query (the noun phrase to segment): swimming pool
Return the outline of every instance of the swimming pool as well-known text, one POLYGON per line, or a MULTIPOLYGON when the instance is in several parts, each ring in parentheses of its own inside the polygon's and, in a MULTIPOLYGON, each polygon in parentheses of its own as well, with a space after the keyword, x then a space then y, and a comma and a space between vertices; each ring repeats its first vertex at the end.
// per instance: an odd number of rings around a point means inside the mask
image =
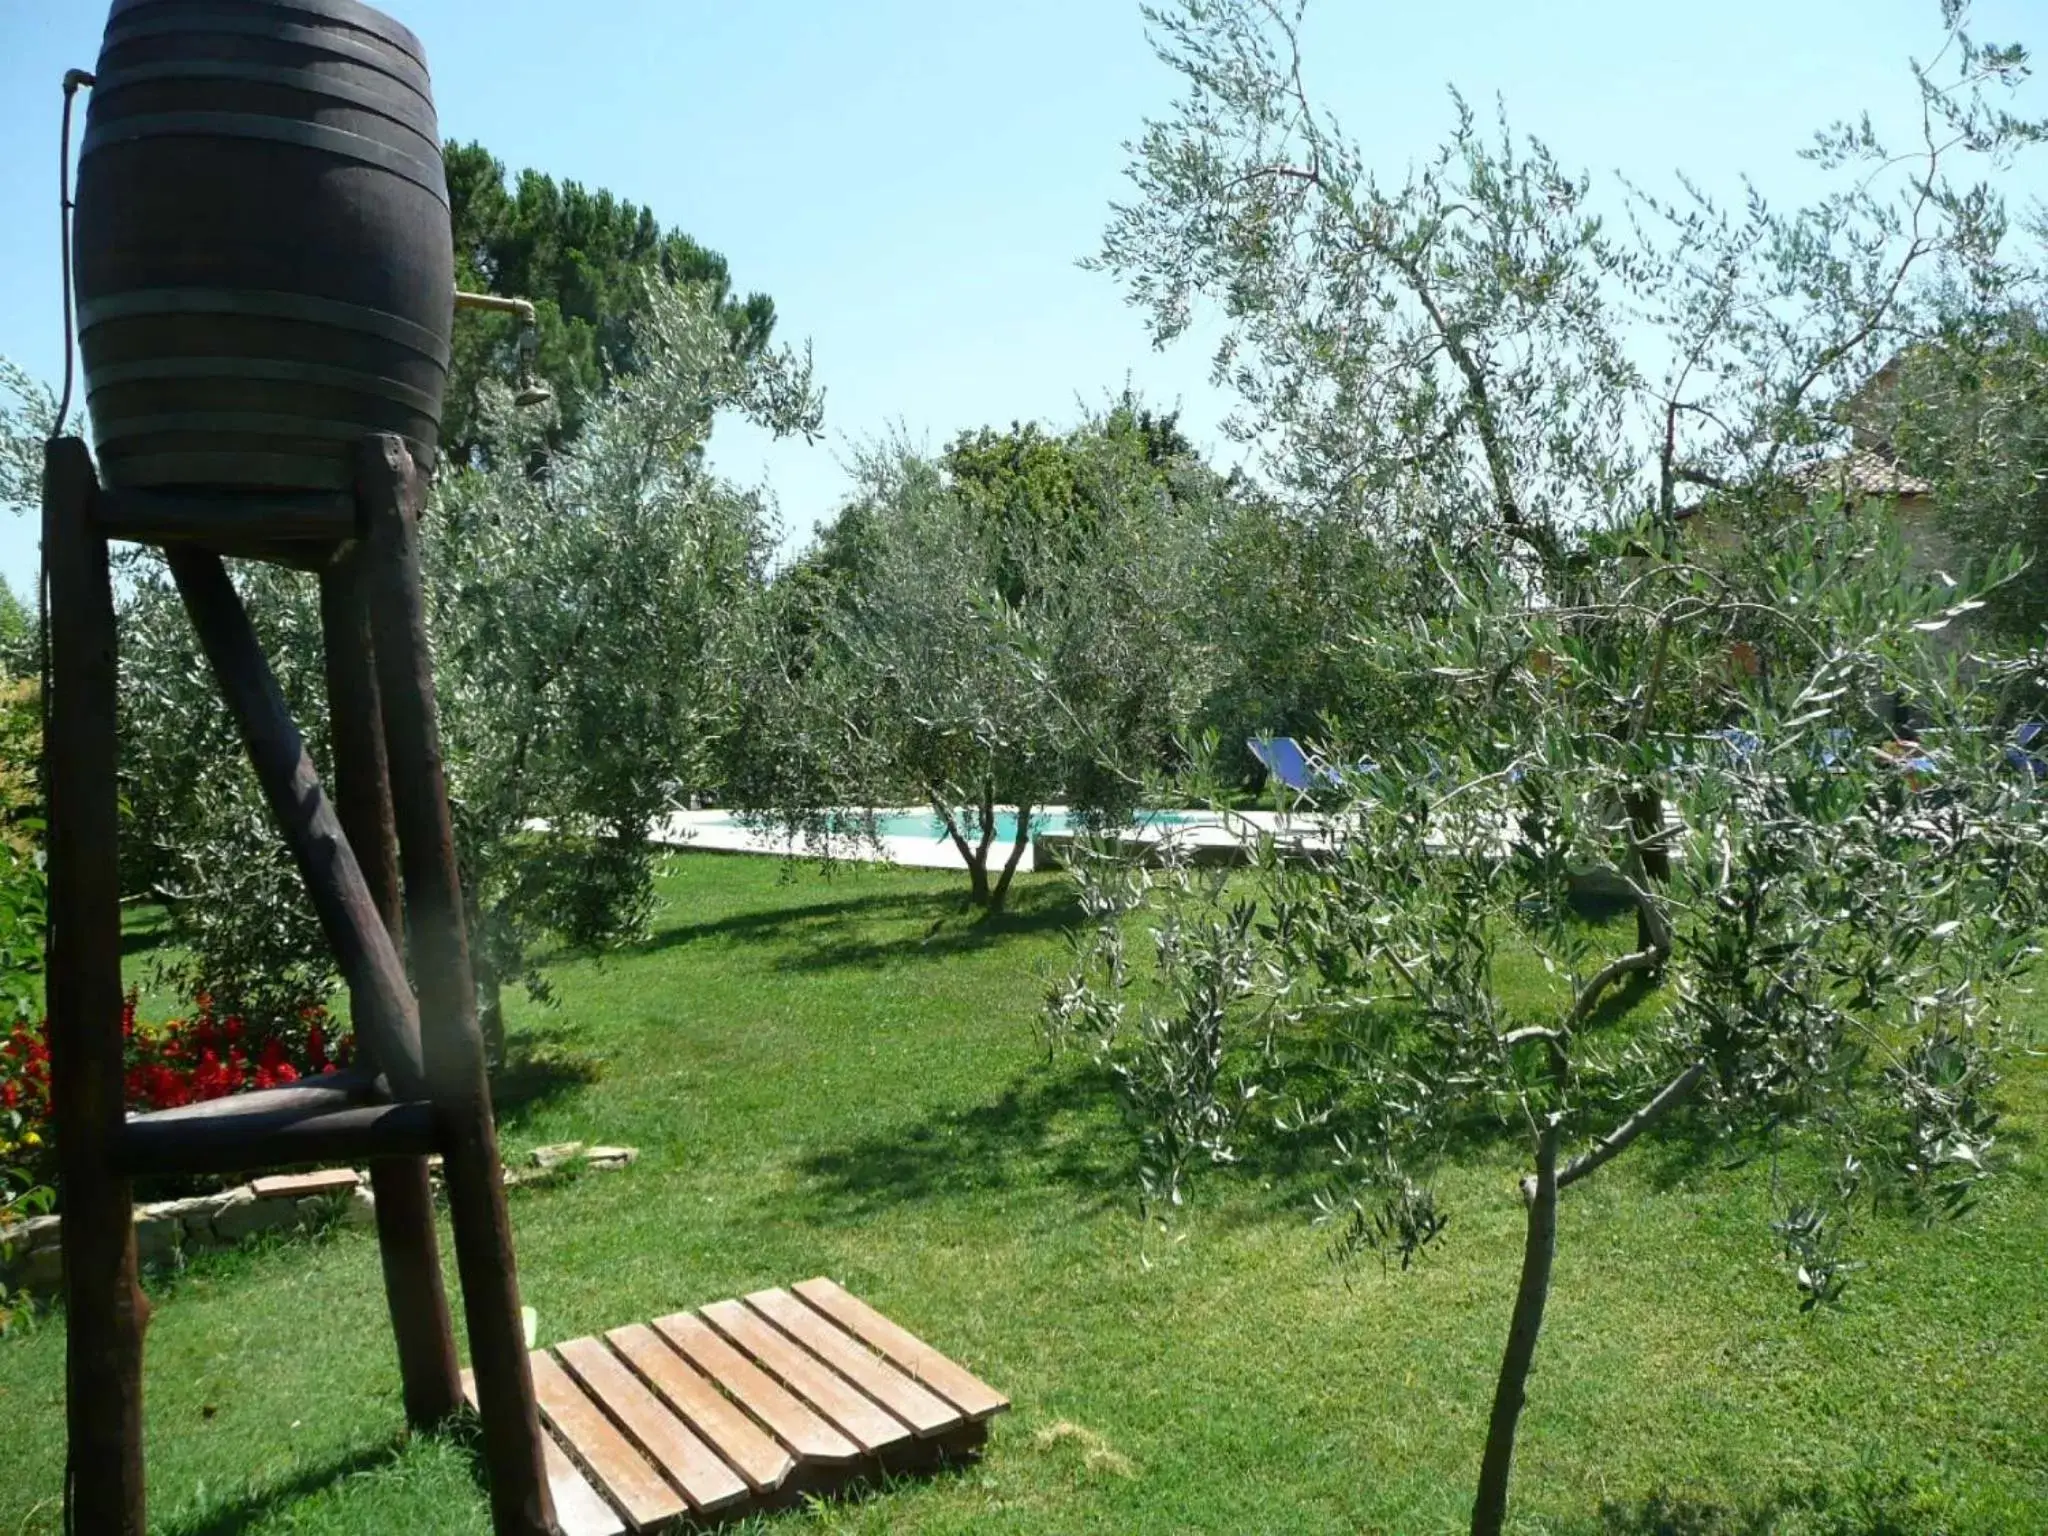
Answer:
MULTIPOLYGON (((874 825, 876 835, 886 838, 925 838, 944 841, 948 835, 938 814, 928 811, 911 810, 877 813, 874 825)), ((1138 811, 1129 825, 1133 831, 1205 824, 1211 820, 1200 813, 1170 810, 1138 811)), ((1029 831, 1034 835, 1068 835, 1081 830, 1080 819, 1063 807, 1032 812, 1029 831)), ((996 817, 995 842, 1003 844, 1015 841, 1018 819, 1014 810, 999 810, 996 817)), ((856 815, 832 830, 856 836, 865 831, 856 815)), ((971 822, 961 828, 971 841, 978 837, 978 828, 971 822)))
MULTIPOLYGON (((859 861, 883 860, 916 867, 961 868, 961 858, 936 813, 925 807, 899 807, 875 811, 872 840, 860 812, 833 813, 827 820, 828 846, 833 857, 859 861)), ((806 856, 824 851, 772 830, 751 827, 739 814, 710 810, 676 813, 655 823, 655 840, 675 846, 727 852, 806 856)), ((1222 834, 1222 817, 1208 812, 1149 808, 1135 814, 1129 826, 1130 834, 1143 838, 1178 832, 1212 836, 1222 834)), ((1064 805, 1035 810, 1030 817, 1030 838, 1018 865, 1023 871, 1036 868, 1038 839, 1070 837, 1081 830, 1080 820, 1064 805)), ((998 808, 991 859, 1004 863, 1017 833, 1015 808, 998 808)), ((967 831, 971 842, 979 832, 967 831)))

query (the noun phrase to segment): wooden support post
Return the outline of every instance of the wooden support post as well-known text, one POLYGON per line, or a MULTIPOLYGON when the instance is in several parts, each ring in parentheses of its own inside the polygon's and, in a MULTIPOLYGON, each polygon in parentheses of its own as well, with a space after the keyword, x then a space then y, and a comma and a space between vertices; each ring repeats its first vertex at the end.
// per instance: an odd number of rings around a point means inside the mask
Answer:
MULTIPOLYGON (((321 607, 336 809, 395 950, 403 944, 403 914, 384 738, 361 574, 359 550, 321 572, 321 607)), ((462 1406, 459 1366, 439 1259, 428 1170, 422 1157, 373 1160, 370 1170, 388 1308, 396 1341, 407 1421, 416 1429, 428 1429, 454 1416, 462 1406)))
POLYGON ((145 1528, 141 1370, 148 1305, 139 1288, 130 1185, 113 1161, 125 1113, 117 833, 115 620, 105 541, 93 523, 96 475, 83 441, 60 437, 45 445, 42 539, 49 584, 50 672, 44 743, 49 857, 47 985, 67 1307, 67 1491, 74 1530, 119 1536, 143 1536, 145 1528))
POLYGON ((514 1255, 482 1047, 445 783, 416 542, 421 483, 402 438, 380 434, 358 445, 357 488, 367 527, 368 595, 416 983, 419 993, 429 1090, 441 1114, 447 1184, 497 1536, 559 1536, 543 1463, 543 1445, 520 1309, 514 1255))
POLYGON ((425 1097, 426 1085, 417 1009, 401 963, 346 836, 326 796, 242 604, 218 554, 173 547, 164 553, 275 817, 299 867, 326 937, 351 988, 354 1025, 400 1098, 425 1097))

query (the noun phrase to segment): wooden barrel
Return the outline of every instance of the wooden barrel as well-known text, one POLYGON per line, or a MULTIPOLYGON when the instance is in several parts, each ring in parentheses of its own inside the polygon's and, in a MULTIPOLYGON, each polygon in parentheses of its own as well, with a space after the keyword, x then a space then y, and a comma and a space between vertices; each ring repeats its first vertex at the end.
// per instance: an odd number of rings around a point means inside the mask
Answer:
POLYGON ((371 431, 403 434, 420 464, 431 464, 450 355, 453 264, 448 200, 425 54, 411 31, 355 0, 115 0, 102 41, 77 175, 74 258, 79 331, 94 439, 105 484, 137 489, 332 490, 350 487, 352 443, 371 431))

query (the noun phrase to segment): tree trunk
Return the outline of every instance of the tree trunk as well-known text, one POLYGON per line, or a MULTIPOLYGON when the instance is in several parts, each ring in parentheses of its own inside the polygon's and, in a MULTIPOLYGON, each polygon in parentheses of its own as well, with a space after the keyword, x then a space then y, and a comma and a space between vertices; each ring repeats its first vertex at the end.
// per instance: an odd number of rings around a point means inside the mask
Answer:
POLYGON ((968 843, 953 812, 952 804, 938 793, 935 787, 928 790, 928 797, 969 873, 972 899, 976 905, 986 908, 990 900, 990 888, 987 873, 987 855, 990 839, 985 829, 977 847, 968 843))
POLYGON ((979 817, 979 836, 971 862, 974 899, 983 909, 992 911, 1000 905, 1001 895, 992 892, 988 874, 988 856, 995 839, 996 817, 992 779, 983 780, 979 817))
MULTIPOLYGON (((1670 856, 1663 840, 1665 804, 1661 792, 1652 785, 1638 791, 1626 793, 1623 798, 1632 833, 1639 844, 1644 872, 1660 885, 1670 878, 1670 856)), ((1637 949, 1644 950, 1655 947, 1655 936, 1648 914, 1639 905, 1637 949)))
POLYGON ((1498 1536, 1503 1528, 1517 1427, 1549 1291, 1556 1238, 1558 1127, 1554 1120, 1539 1133, 1533 1187, 1526 1190, 1527 1224, 1523 1265, 1494 1399, 1471 1524, 1472 1536, 1498 1536))
POLYGON ((1624 802, 1634 835, 1640 846, 1645 870, 1656 882, 1663 883, 1670 878, 1670 855, 1664 839, 1665 802, 1660 790, 1652 785, 1625 794, 1624 802))
POLYGON ((1018 808, 1018 824, 1012 846, 988 904, 989 914, 993 916, 1003 910, 1012 881, 1024 851, 1028 845, 1032 806, 1021 803, 1018 808))

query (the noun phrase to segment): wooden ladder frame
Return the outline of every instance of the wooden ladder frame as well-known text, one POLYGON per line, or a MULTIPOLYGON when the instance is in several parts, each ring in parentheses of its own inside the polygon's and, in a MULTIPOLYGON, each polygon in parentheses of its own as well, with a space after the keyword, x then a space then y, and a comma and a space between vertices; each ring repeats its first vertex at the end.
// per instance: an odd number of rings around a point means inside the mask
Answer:
POLYGON ((431 1429, 462 1410, 463 1392, 439 1262, 425 1154, 442 1153, 496 1531, 502 1536, 556 1536, 469 959, 441 754, 416 542, 424 485, 402 438, 375 434, 356 445, 354 490, 329 496, 185 496, 102 490, 83 440, 60 436, 46 444, 42 526, 49 622, 45 744, 49 889, 47 997, 67 1308, 68 1500, 77 1531, 142 1536, 145 1528, 141 1364, 149 1307, 139 1287, 130 1178, 144 1172, 242 1171, 331 1158, 364 1158, 371 1169, 382 1263, 409 1424, 431 1429), (293 852, 347 984, 365 1070, 145 1116, 124 1114, 116 718, 117 654, 108 539, 161 545, 283 836, 293 852), (260 558, 318 571, 336 794, 330 805, 221 557, 260 558))

